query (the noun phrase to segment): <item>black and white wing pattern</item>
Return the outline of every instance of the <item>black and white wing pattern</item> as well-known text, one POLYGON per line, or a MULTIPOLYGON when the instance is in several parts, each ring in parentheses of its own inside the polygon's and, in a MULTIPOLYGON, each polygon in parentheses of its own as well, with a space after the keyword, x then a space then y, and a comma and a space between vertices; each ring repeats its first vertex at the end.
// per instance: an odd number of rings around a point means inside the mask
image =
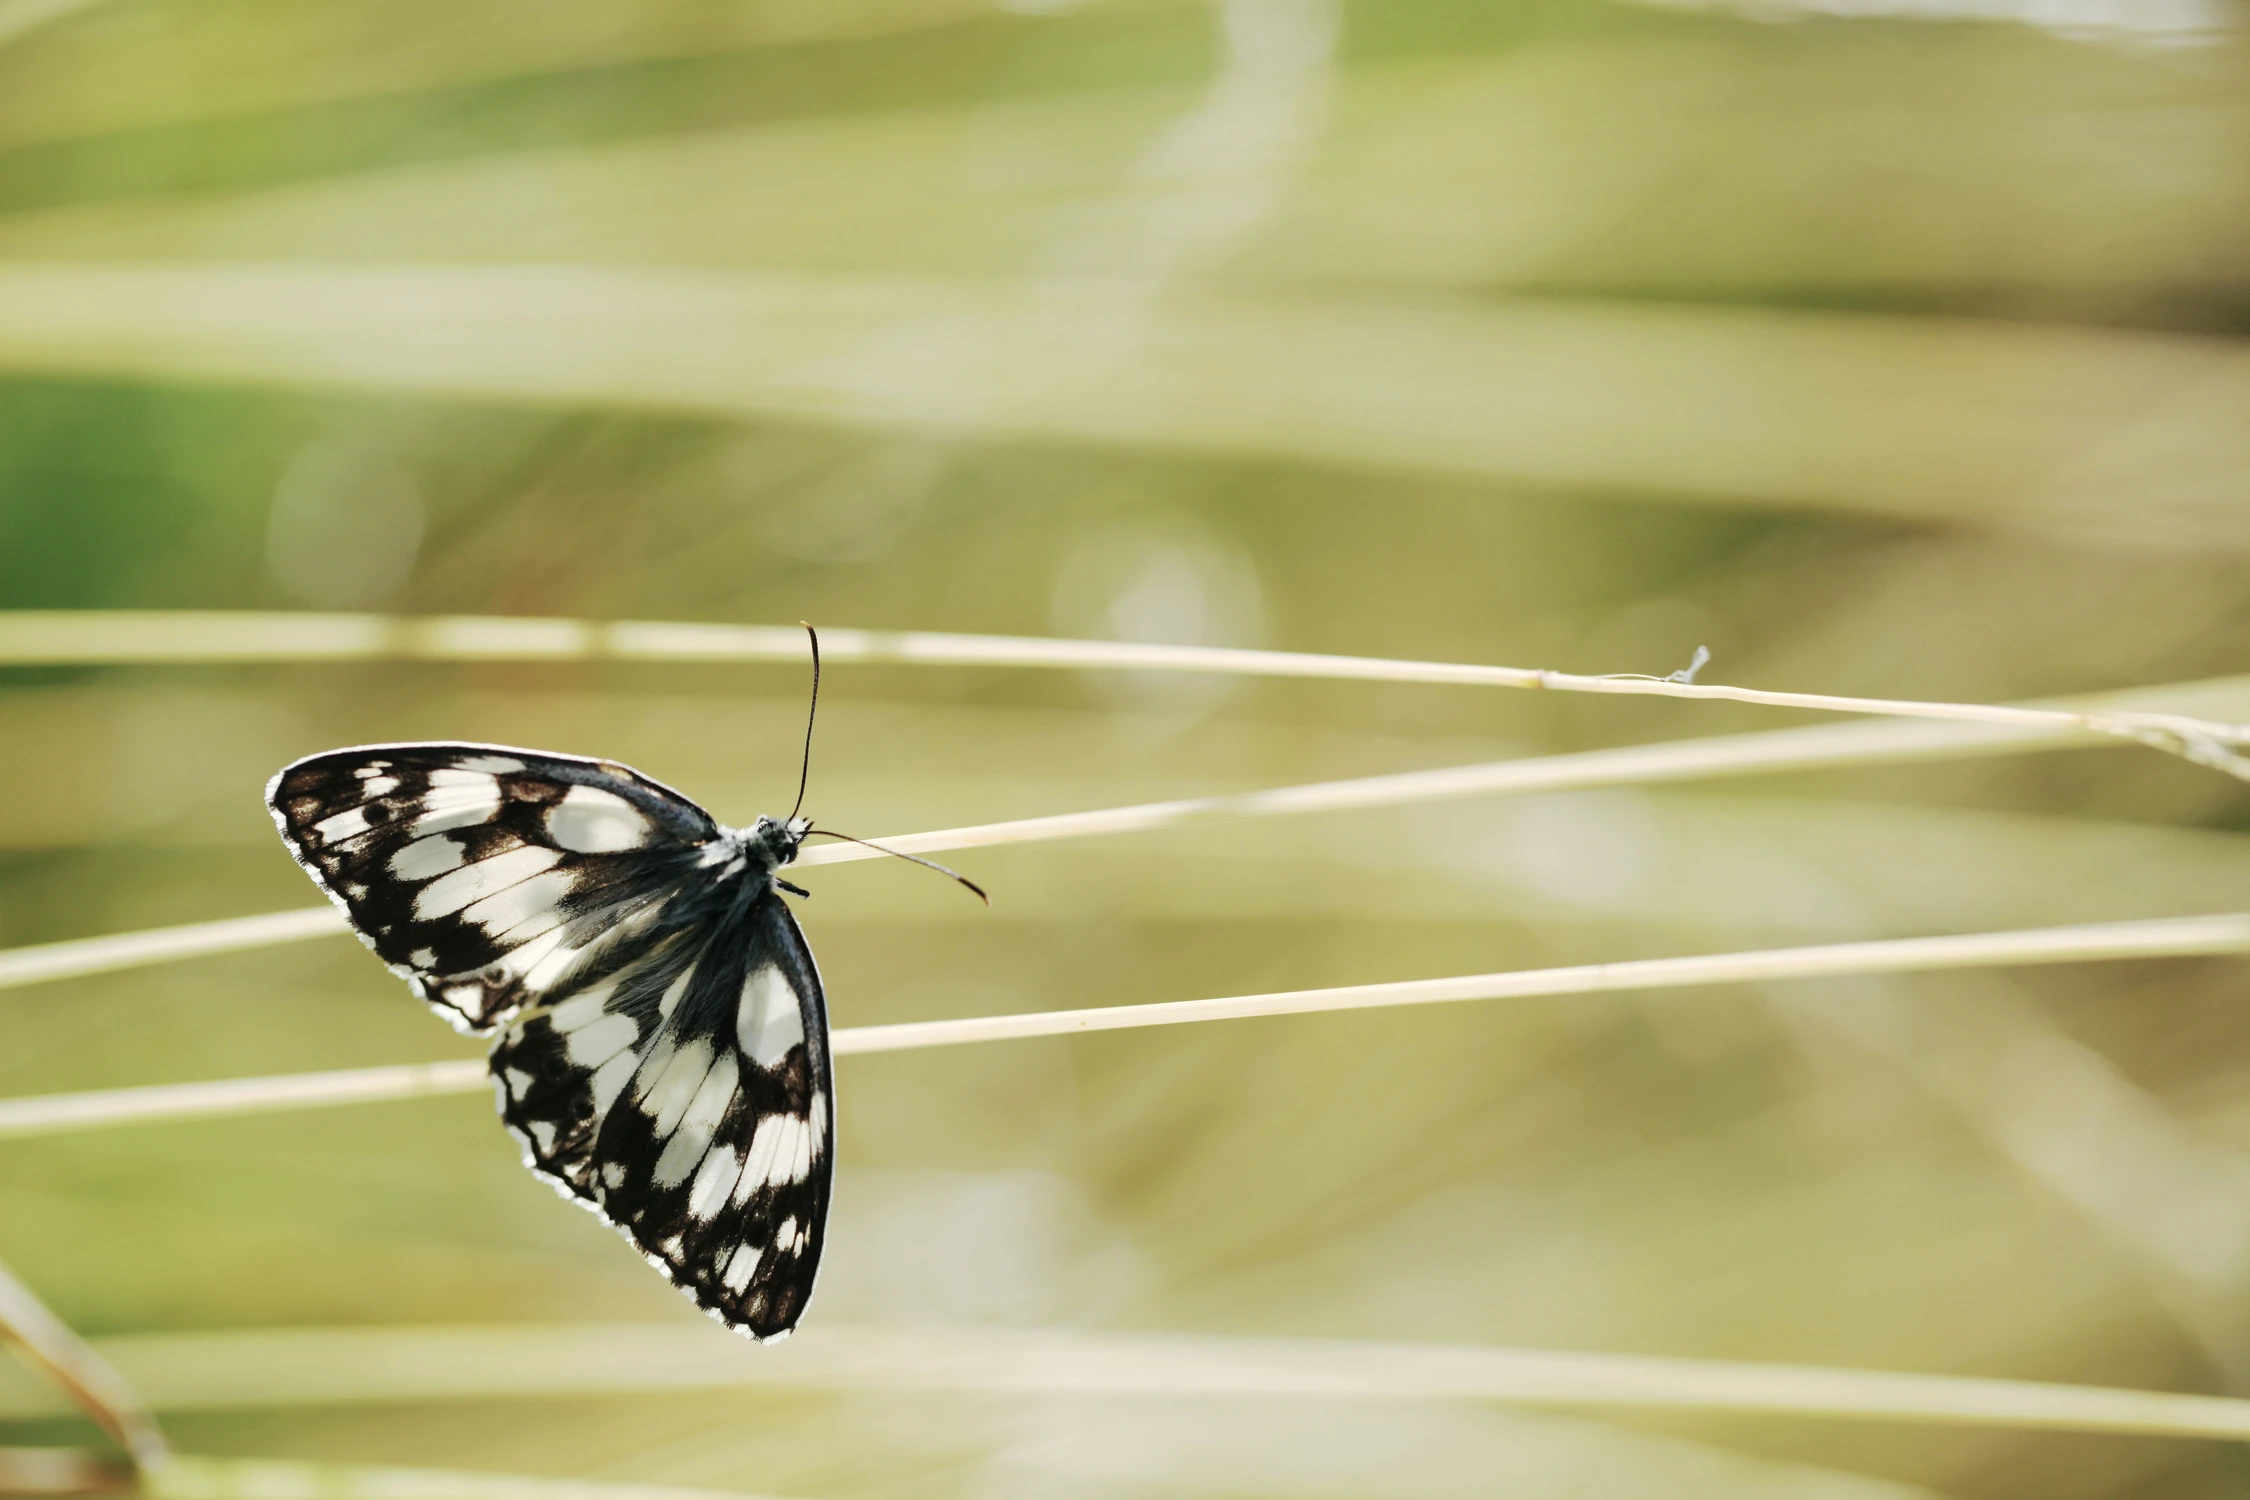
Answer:
POLYGON ((527 1165, 619 1227, 656 1266, 722 1321, 764 1339, 788 1332, 802 1312, 821 1250, 830 1191, 834 1111, 822 993, 809 951, 781 898, 769 892, 706 933, 659 942, 566 1000, 522 1014, 505 1029, 491 1056, 503 1118, 525 1144, 527 1165))
POLYGON ((489 1060, 501 1114, 535 1172, 606 1219, 718 1321, 763 1340, 787 1334, 808 1300, 823 1238, 832 1171, 833 1100, 823 991, 810 953, 771 876, 795 851, 799 825, 764 820, 747 833, 722 828, 689 799, 619 764, 496 746, 411 743, 334 751, 289 765, 268 785, 268 804, 293 855, 348 915, 361 940, 459 1030, 500 1034, 489 1060))

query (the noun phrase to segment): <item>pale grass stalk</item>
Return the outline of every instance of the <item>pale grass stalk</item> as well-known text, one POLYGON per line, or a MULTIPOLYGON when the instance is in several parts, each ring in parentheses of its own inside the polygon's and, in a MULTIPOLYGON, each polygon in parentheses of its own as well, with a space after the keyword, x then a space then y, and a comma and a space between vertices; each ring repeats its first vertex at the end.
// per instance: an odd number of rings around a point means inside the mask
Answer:
POLYGON ((0 1099, 0 1139, 148 1122, 246 1114, 471 1092, 489 1086, 484 1064, 481 1060, 406 1064, 321 1072, 0 1099))
POLYGON ((77 1449, 57 1448, 0 1447, 0 1495, 59 1495, 78 1496, 127 1493, 136 1489, 136 1474, 131 1468, 113 1463, 96 1454, 77 1449))
MULTIPOLYGON (((1222 998, 845 1028, 831 1034, 831 1051, 843 1056, 1213 1021, 1499 999, 1520 999, 1851 975, 2250 952, 2250 912, 2045 929, 1875 941, 1590 965, 1222 998)), ((0 1099, 0 1138, 188 1118, 225 1116, 476 1091, 489 1086, 482 1061, 456 1061, 0 1099)))
POLYGON ((180 1456, 142 1492, 151 1500, 762 1500, 747 1493, 540 1477, 514 1474, 180 1456))
POLYGON ((171 1458, 170 1448, 142 1398, 108 1361, 57 1317, 5 1264, 0 1264, 0 1340, 12 1345, 27 1362, 123 1447, 143 1476, 159 1474, 171 1458))
POLYGON ((264 947, 348 931, 348 925, 338 908, 324 906, 24 947, 0 951, 0 988, 225 952, 264 947))
MULTIPOLYGON (((1996 725, 2123 738, 2250 780, 2250 726, 2177 714, 1948 703, 1764 690, 1632 675, 1587 676, 1539 669, 1174 645, 833 628, 822 631, 823 649, 834 661, 1131 670, 1455 684, 1728 701, 1817 711, 1996 725)), ((0 614, 0 664, 29 664, 376 659, 608 659, 681 662, 804 659, 804 638, 799 628, 531 618, 164 612, 54 612, 0 614)))
MULTIPOLYGON (((1852 765, 2024 752, 2085 742, 2083 734, 2050 726, 1878 721, 1710 737, 1210 796, 884 837, 876 841, 907 852, 924 853, 1199 826, 1246 818, 1354 811, 1452 800, 1686 781, 1852 765)), ((0 988, 346 932, 341 912, 325 906, 0 951, 0 988)), ((2223 704, 2250 701, 2250 679, 2225 679, 2147 690, 2223 704)), ((861 845, 833 844, 805 848, 797 863, 813 866, 882 857, 861 845)))
MULTIPOLYGON (((2220 1397, 2012 1380, 1475 1345, 977 1327, 903 1327, 816 1323, 774 1348, 751 1351, 723 1332, 686 1319, 671 1324, 570 1324, 306 1329, 153 1335, 105 1340, 103 1348, 166 1411, 310 1407, 408 1400, 541 1399, 722 1389, 1109 1395, 1195 1400, 1281 1398, 1328 1401, 1486 1401, 1555 1408, 1715 1411, 1770 1416, 2250 1440, 2250 1402, 2220 1397)), ((0 1392, 0 1415, 41 1416, 47 1407, 0 1392)))

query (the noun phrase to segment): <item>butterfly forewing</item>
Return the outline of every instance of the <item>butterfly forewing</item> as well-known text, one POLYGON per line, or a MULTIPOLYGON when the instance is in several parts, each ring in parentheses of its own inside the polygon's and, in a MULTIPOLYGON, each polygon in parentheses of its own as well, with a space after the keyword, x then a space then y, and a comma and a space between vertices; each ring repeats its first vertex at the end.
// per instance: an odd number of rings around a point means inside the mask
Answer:
POLYGON ((808 1299, 822 1242, 831 1181, 833 1109, 823 991, 804 939, 743 835, 728 833, 691 801, 621 765, 490 745, 427 744, 366 747, 311 757, 281 771, 267 798, 290 850, 349 915, 362 940, 458 1028, 481 1033, 505 1025, 489 1060, 501 1112, 533 1170, 610 1222, 715 1318, 763 1339, 789 1332, 808 1299))
POLYGON ((817 1266, 830 1190, 833 1130, 824 1008, 819 980, 796 924, 777 896, 767 893, 744 913, 686 944, 659 945, 619 974, 560 1003, 525 1012, 502 1033, 491 1061, 504 1120, 520 1135, 532 1168, 615 1223, 663 1271, 716 1317, 764 1339, 788 1331, 805 1306, 817 1266))
POLYGON ((655 920, 718 827, 694 803, 620 765, 502 747, 443 744, 369 747, 314 756, 285 768, 268 788, 268 802, 296 859, 345 909, 364 942, 441 1014, 465 1031, 486 1032, 510 1009, 542 998, 619 936, 655 920))

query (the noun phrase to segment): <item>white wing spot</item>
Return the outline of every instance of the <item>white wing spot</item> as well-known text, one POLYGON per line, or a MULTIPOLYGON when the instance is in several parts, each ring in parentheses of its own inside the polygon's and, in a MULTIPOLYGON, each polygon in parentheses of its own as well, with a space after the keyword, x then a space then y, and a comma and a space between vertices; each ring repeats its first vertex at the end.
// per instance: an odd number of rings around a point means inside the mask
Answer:
POLYGON ((383 772, 389 769, 391 763, 386 761, 372 761, 355 769, 353 775, 358 778, 364 780, 377 777, 383 772))
POLYGON ((601 1173, 601 1180, 606 1187, 613 1189, 621 1187, 626 1177, 626 1170, 622 1163, 613 1161, 602 1164, 601 1173))
POLYGON ((782 1116, 765 1116, 760 1119, 745 1157, 745 1165, 730 1200, 736 1207, 746 1203, 760 1186, 766 1182, 779 1142, 782 1116))
POLYGON ((547 834, 563 848, 582 853, 607 853, 636 849, 646 843, 651 830, 647 819, 627 800, 608 791, 577 784, 545 815, 547 834))
POLYGON ((738 1295, 746 1289, 754 1275, 762 1255, 761 1247, 745 1242, 736 1246, 722 1273, 722 1282, 728 1289, 738 1295))
MULTIPOLYGON (((476 756, 463 759, 457 763, 460 770, 489 773, 510 773, 521 772, 526 768, 524 762, 513 757, 495 756, 476 756)), ((433 773, 433 784, 438 774, 448 773, 433 773)))
POLYGON ((526 1128, 543 1154, 552 1153, 556 1136, 556 1128, 552 1122, 541 1120, 529 1121, 526 1128))
POLYGON ((356 807, 317 822, 311 830, 320 836, 323 845, 334 845, 367 831, 371 826, 364 808, 356 807))
POLYGON ((738 1004, 737 1031, 740 1046, 759 1066, 770 1069, 786 1057, 790 1050, 804 1041, 803 1021, 798 999, 778 966, 767 964, 753 969, 745 978, 738 1004))
POLYGON ((560 945, 562 933, 559 926, 546 941, 555 945, 541 957, 539 953, 540 944, 531 945, 511 956, 509 962, 512 967, 523 966, 523 982, 526 988, 534 993, 546 990, 557 982, 584 951, 560 945))
POLYGON ((565 1052, 571 1062, 581 1067, 593 1068, 602 1065, 639 1040, 639 1028, 631 1017, 621 1012, 610 1012, 595 1021, 569 1033, 565 1052))
POLYGON ((414 909, 415 919, 425 921, 448 915, 549 869, 562 857, 556 850, 524 845, 438 877, 417 894, 414 909))
POLYGON ((496 967, 520 978, 527 978, 530 970, 542 962, 560 943, 563 936, 560 911, 549 911, 523 923, 520 927, 539 930, 540 935, 526 939, 519 937, 519 930, 505 934, 501 944, 512 948, 496 967))
POLYGON ((606 1012, 607 1003, 615 988, 614 981, 584 992, 558 1004, 547 1015, 548 1022, 556 1032, 567 1034, 600 1019, 606 1012))
POLYGON ((404 880, 421 881, 461 867, 466 851, 460 843, 441 834, 418 839, 401 847, 392 857, 389 863, 390 873, 404 880))
POLYGON ((743 1166, 743 1157, 730 1148, 722 1146, 713 1150, 705 1157, 690 1189, 687 1211, 695 1218, 706 1221, 714 1217, 732 1192, 743 1166))
POLYGON ((510 1098, 518 1100, 522 1099, 534 1080, 531 1075, 520 1070, 510 1068, 504 1070, 504 1079, 510 1098))
POLYGON ((713 1054, 709 1041, 697 1037, 682 1045, 668 1058, 653 1057, 639 1069, 636 1102, 651 1116, 653 1133, 660 1137, 671 1135, 678 1126, 712 1066, 713 1054))
POLYGON ((427 948, 422 948, 413 951, 409 956, 409 961, 414 967, 425 970, 433 968, 437 962, 434 950, 427 948))
POLYGON ((436 770, 429 774, 430 789, 421 800, 422 813, 413 824, 414 832, 424 835, 484 823, 500 808, 501 794, 497 780, 492 775, 460 770, 436 770))
POLYGON ((669 1018, 678 1004, 695 973, 695 966, 691 964, 664 991, 658 1002, 658 1009, 660 1017, 669 1018))
MULTIPOLYGON (((552 870, 529 877, 470 904, 462 913, 463 919, 478 922, 491 936, 509 935, 510 947, 561 922, 558 904, 571 893, 576 881, 570 872, 552 870), (529 925, 533 932, 517 931, 529 925)), ((558 856, 547 850, 527 848, 510 852, 541 854, 549 864, 558 856)), ((489 865, 509 856, 498 856, 481 864, 489 865)))
POLYGON ((764 1116, 756 1127, 743 1172, 732 1197, 735 1204, 745 1203, 760 1186, 787 1184, 801 1179, 809 1168, 810 1136, 803 1122, 791 1114, 777 1113, 764 1116))
POLYGON ((632 1076, 639 1062, 638 1054, 628 1049, 615 1054, 595 1072, 589 1084, 593 1113, 598 1118, 606 1116, 632 1076))
POLYGON ((720 1056, 711 1067, 682 1114, 654 1168, 653 1177, 657 1186, 668 1188, 683 1182, 708 1151, 718 1126, 737 1095, 738 1067, 732 1056, 720 1056))
POLYGON ((801 1241, 798 1236, 797 1220, 792 1217, 785 1220, 775 1233, 774 1240, 774 1248, 794 1251, 801 1248, 801 1241))

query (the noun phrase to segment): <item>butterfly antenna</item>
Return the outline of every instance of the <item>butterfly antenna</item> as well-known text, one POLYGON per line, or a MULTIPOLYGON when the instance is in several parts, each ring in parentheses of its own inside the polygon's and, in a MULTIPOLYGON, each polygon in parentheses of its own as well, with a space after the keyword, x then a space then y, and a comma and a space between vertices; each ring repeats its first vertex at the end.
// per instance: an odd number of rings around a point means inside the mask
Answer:
POLYGON ((876 850, 880 853, 905 860, 946 875, 975 894, 989 907, 990 898, 983 888, 950 867, 869 841, 833 831, 815 828, 807 831, 806 838, 817 835, 835 838, 876 850))
POLYGON ((806 727, 799 789, 789 820, 794 820, 801 809, 809 780, 809 770, 813 731, 818 699, 821 669, 817 631, 807 622, 801 622, 810 640, 812 667, 812 687, 806 727))

